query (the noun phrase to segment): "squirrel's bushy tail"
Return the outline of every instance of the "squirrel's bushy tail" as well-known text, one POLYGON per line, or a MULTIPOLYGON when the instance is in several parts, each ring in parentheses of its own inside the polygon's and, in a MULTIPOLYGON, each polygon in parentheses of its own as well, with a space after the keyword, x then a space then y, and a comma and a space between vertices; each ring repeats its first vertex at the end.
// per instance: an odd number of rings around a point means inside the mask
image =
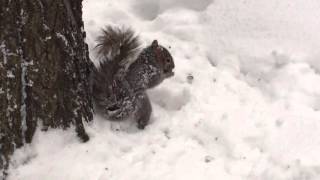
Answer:
POLYGON ((97 43, 98 43, 96 47, 97 49, 98 56, 104 60, 102 61, 117 61, 117 63, 122 63, 120 62, 126 63, 131 58, 135 58, 140 49, 140 46, 139 37, 135 34, 133 30, 129 28, 106 26, 102 31, 101 35, 97 38, 97 43))
POLYGON ((113 105, 118 97, 114 96, 119 93, 120 89, 117 87, 116 82, 121 80, 124 75, 126 70, 132 61, 136 59, 136 57, 140 51, 140 46, 139 37, 135 34, 133 30, 129 28, 123 28, 108 26, 106 26, 102 31, 100 36, 97 38, 97 42, 96 51, 100 62, 98 66, 92 72, 92 91, 94 92, 93 96, 95 103, 98 108, 103 109, 108 108, 108 106, 113 105))

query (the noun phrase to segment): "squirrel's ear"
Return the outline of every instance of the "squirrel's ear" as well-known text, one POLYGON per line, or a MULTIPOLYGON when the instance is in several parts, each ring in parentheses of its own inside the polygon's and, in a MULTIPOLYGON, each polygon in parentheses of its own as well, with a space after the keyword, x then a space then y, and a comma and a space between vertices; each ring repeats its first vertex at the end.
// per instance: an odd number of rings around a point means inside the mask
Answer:
POLYGON ((158 42, 159 41, 155 40, 153 41, 151 46, 154 47, 158 47, 158 42))

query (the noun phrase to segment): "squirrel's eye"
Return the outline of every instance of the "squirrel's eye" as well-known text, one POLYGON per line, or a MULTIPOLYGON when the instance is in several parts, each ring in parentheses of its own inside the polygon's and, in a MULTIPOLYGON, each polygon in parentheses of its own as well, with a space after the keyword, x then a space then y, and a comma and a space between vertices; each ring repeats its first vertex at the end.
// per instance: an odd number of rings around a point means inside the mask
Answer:
POLYGON ((172 62, 171 61, 169 58, 165 60, 168 62, 172 62))

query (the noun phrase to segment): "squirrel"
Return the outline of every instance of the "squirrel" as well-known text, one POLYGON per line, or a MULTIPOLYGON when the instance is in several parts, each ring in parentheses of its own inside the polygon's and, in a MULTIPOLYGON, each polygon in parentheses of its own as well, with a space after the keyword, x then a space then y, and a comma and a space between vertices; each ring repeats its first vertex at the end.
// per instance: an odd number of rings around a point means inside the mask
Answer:
POLYGON ((141 48, 141 44, 139 38, 131 28, 120 28, 108 26, 102 30, 102 34, 97 39, 97 54, 100 60, 99 65, 93 69, 92 78, 92 88, 94 107, 95 111, 110 120, 117 121, 131 118, 135 120, 139 129, 144 129, 148 123, 152 112, 152 107, 148 96, 146 90, 154 87, 158 85, 164 80, 174 75, 173 70, 175 66, 172 56, 167 49, 161 46, 156 39, 147 48, 141 48))

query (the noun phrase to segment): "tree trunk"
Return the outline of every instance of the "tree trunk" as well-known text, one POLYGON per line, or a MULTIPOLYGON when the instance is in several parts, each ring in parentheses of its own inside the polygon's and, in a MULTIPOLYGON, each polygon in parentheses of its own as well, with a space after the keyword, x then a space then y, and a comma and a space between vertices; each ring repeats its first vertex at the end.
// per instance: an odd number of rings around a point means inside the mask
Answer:
POLYGON ((92 121, 92 110, 91 93, 89 85, 89 76, 92 65, 89 59, 88 52, 88 48, 84 41, 85 37, 82 18, 82 0, 1 0, 0 3, 0 179, 4 179, 6 174, 5 170, 9 164, 9 158, 15 149, 22 146, 25 143, 30 143, 34 134, 37 125, 41 125, 44 130, 57 127, 66 128, 75 125, 78 136, 86 142, 89 138, 84 129, 83 121, 92 121))

